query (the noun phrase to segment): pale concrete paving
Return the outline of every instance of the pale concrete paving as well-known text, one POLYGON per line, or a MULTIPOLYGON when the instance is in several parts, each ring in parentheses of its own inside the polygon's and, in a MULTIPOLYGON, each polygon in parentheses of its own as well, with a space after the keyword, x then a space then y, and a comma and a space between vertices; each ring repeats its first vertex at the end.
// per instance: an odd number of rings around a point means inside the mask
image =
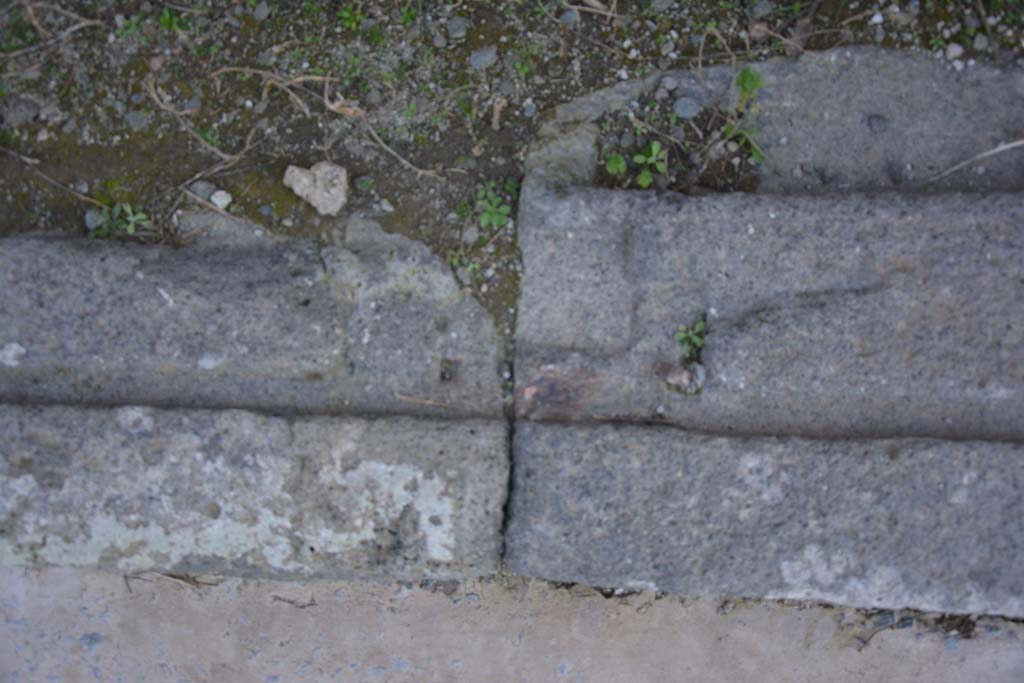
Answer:
POLYGON ((852 610, 806 606, 661 598, 647 592, 611 599, 589 590, 513 578, 433 585, 433 590, 393 583, 313 582, 304 584, 231 579, 214 586, 194 587, 153 573, 130 579, 97 570, 37 569, 0 572, 0 675, 6 682, 139 681, 235 682, 343 681, 355 683, 472 682, 686 682, 851 681, 1007 682, 1024 680, 1024 625, 993 619, 979 620, 971 638, 932 626, 922 616, 888 612, 866 617, 852 610))

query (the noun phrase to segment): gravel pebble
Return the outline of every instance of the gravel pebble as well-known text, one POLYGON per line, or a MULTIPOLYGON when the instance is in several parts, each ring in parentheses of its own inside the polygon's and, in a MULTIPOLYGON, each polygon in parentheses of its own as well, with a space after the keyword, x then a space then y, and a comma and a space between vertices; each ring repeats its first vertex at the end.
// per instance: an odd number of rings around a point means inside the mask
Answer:
POLYGON ((104 221, 102 213, 97 209, 88 209, 85 213, 84 219, 85 225, 88 231, 93 231, 100 227, 104 221))
POLYGON ((233 199, 232 195, 226 191, 222 190, 218 190, 213 192, 209 199, 210 203, 217 207, 218 209, 225 210, 231 203, 233 199))
POLYGON ((212 183, 205 180, 198 180, 189 185, 189 191, 204 200, 210 200, 211 196, 219 189, 212 183))
POLYGON ((446 26, 448 37, 453 40, 460 40, 464 38, 468 29, 468 21, 462 17, 457 16, 449 19, 446 26))
POLYGON ((756 3, 750 11, 749 16, 754 19, 763 19, 769 16, 773 10, 773 4, 768 0, 761 0, 756 3))
POLYGON ((673 105, 673 112, 682 119, 686 120, 695 118, 700 111, 700 105, 694 98, 684 96, 676 99, 673 105))
POLYGON ((475 70, 485 70, 496 63, 498 57, 497 46, 487 46, 471 52, 469 60, 471 68, 475 70))
POLYGON ((270 14, 269 4, 264 0, 258 4, 252 11, 252 16, 256 21, 261 22, 267 19, 270 14))
POLYGON ((954 42, 947 45, 945 51, 945 56, 947 60, 952 61, 961 57, 964 52, 964 48, 959 44, 954 42))

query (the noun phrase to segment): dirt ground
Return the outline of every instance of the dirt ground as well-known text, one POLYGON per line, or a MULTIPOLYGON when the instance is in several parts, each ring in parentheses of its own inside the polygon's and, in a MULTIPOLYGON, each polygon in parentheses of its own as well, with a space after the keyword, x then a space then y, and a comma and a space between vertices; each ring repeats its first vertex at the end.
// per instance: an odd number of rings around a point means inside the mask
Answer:
POLYGON ((910 611, 867 613, 815 605, 684 600, 647 593, 606 596, 589 589, 514 578, 414 585, 343 582, 285 583, 231 579, 208 586, 156 574, 131 578, 88 570, 52 569, 37 571, 7 570, 0 575, 0 675, 6 681, 247 681, 276 682, 318 680, 373 682, 516 681, 637 682, 854 681, 1024 681, 1024 625, 997 619, 945 621, 910 611))
MULTIPOLYGON (((177 243, 190 239, 179 230, 182 210, 208 207, 212 188, 231 193, 226 210, 275 232, 336 241, 343 234, 346 216, 358 211, 376 215, 387 229, 421 239, 446 260, 506 330, 511 326, 521 270, 516 245, 516 202, 525 151, 545 110, 592 90, 660 70, 739 62, 863 42, 930 52, 956 69, 970 68, 975 59, 1007 64, 1020 59, 1024 5, 1021 0, 914 0, 899 4, 841 0, 580 0, 459 0, 445 3, 420 0, 201 0, 177 3, 82 0, 55 3, 9 1, 0 12, 0 202, 0 235, 42 228, 177 243), (346 167, 353 184, 349 206, 336 218, 319 216, 280 182, 288 164, 307 166, 326 158, 346 167), (112 212, 139 217, 128 234, 124 218, 110 218, 112 212)), ((606 185, 640 187, 644 169, 655 171, 651 187, 695 191, 751 190, 749 166, 757 163, 756 133, 714 113, 690 122, 673 95, 655 93, 656 101, 637 103, 636 114, 604 120, 603 157, 624 166, 606 185), (648 162, 654 142, 662 146, 664 167, 648 162)))

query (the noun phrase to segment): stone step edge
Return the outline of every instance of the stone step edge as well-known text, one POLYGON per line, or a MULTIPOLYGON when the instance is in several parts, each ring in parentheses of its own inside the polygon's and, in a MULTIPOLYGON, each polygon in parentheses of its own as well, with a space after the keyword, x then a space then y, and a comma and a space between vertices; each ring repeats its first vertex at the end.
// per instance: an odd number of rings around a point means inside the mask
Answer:
POLYGON ((0 564, 16 566, 52 565, 105 567, 126 572, 154 571, 276 578, 457 578, 490 574, 499 567, 509 471, 509 428, 503 420, 443 420, 415 415, 378 419, 322 417, 281 418, 237 410, 167 410, 129 405, 111 409, 70 406, 16 406, 0 404, 0 522, 0 564))

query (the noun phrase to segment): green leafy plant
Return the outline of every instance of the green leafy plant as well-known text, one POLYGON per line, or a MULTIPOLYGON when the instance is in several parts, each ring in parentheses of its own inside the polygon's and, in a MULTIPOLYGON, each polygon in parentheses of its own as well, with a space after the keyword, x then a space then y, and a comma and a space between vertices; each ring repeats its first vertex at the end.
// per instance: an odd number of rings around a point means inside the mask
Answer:
POLYGON ((681 363, 687 363, 694 362, 699 360, 700 352, 704 345, 704 339, 706 332, 706 317, 703 313, 689 326, 680 326, 674 336, 675 340, 682 346, 682 354, 681 363))
POLYGON ((756 100, 757 94, 764 84, 760 73, 751 67, 746 65, 739 73, 736 78, 736 84, 738 92, 738 103, 737 108, 740 113, 745 112, 756 100))
POLYGON ((317 19, 321 13, 321 8, 319 3, 313 0, 306 0, 302 5, 302 13, 306 18, 317 19))
POLYGON ((372 26, 366 34, 366 39, 372 46, 377 47, 383 46, 386 42, 386 37, 382 29, 378 26, 372 26))
POLYGON ((24 15, 21 7, 11 6, 7 24, 0 36, 0 52, 13 52, 35 43, 38 39, 38 35, 32 25, 24 15))
POLYGON ((417 15, 416 7, 413 6, 411 1, 401 8, 400 13, 400 23, 405 26, 410 25, 415 22, 417 15))
POLYGON ((652 141, 647 152, 636 153, 633 158, 634 163, 639 164, 641 169, 637 176, 636 181, 638 186, 645 189, 653 183, 654 171, 663 175, 667 173, 668 165, 667 156, 669 151, 662 147, 660 143, 656 141, 652 141))
POLYGON ((735 140, 742 148, 748 152, 753 163, 758 164, 763 163, 765 157, 763 149, 759 146, 755 139, 759 132, 757 128, 745 120, 746 114, 757 109, 756 101, 757 95, 764 84, 760 73, 748 66, 742 69, 737 76, 735 82, 738 93, 738 99, 735 115, 729 117, 728 121, 722 130, 722 134, 726 140, 735 140))
POLYGON ((359 5, 346 5, 337 11, 337 17, 340 21, 343 27, 351 31, 355 31, 359 29, 365 17, 362 13, 359 5))
POLYGON ((490 227, 498 229, 508 224, 511 208, 495 190, 493 183, 489 183, 477 189, 476 208, 478 212, 478 219, 481 227, 486 228, 490 227))
POLYGON ((130 203, 121 202, 111 206, 106 206, 100 211, 102 221, 100 225, 88 233, 91 238, 108 238, 112 236, 123 235, 134 236, 143 231, 151 230, 153 226, 151 220, 143 210, 134 208, 130 203))
POLYGON ((115 37, 119 39, 123 39, 139 32, 143 19, 142 14, 135 14, 125 20, 120 27, 115 29, 115 37))
POLYGON ((454 269, 464 268, 467 275, 472 276, 479 272, 481 266, 478 262, 472 261, 463 248, 448 250, 447 257, 449 265, 454 269))
POLYGON ((159 18, 159 24, 163 30, 176 33, 185 31, 189 28, 186 20, 170 9, 165 7, 159 18))
POLYGON ((621 176, 626 172, 627 168, 626 161, 622 154, 617 153, 613 153, 608 156, 605 165, 606 171, 613 176, 621 176))
POLYGON ((724 125, 722 133, 724 137, 729 140, 734 140, 739 144, 741 148, 748 151, 753 162, 757 164, 763 163, 765 156, 763 151, 754 138, 759 132, 757 128, 751 125, 740 122, 735 122, 724 125))

